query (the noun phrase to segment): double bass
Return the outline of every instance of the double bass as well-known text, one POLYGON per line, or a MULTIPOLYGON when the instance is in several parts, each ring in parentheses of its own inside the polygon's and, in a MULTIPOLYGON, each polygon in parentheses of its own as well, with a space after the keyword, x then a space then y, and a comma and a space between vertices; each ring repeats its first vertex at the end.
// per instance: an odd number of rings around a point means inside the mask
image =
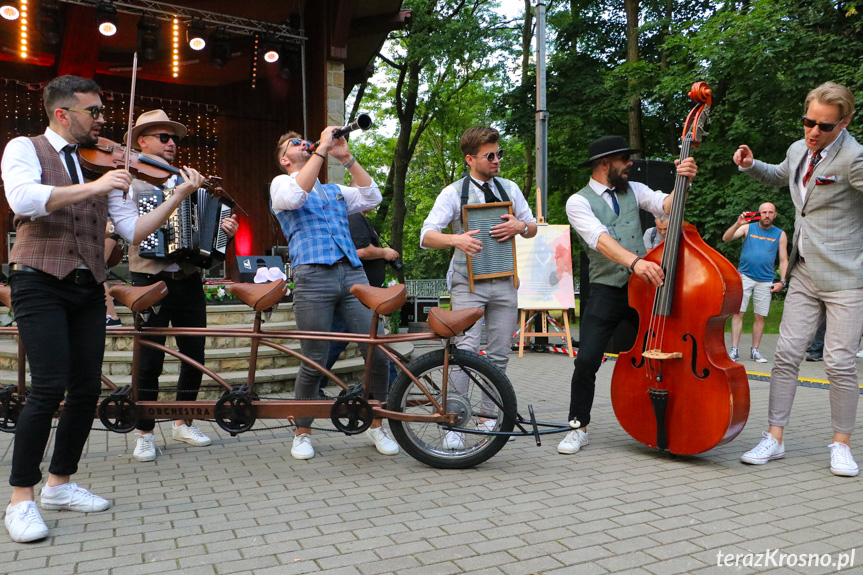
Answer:
MULTIPOLYGON (((703 241, 693 225, 683 221, 688 179, 677 174, 666 240, 643 258, 661 266, 665 275, 664 285, 657 287, 635 275, 630 278, 628 290, 629 303, 639 314, 639 328, 634 347, 618 357, 611 381, 611 396, 614 412, 622 427, 635 439, 648 446, 683 455, 698 454, 730 441, 737 436, 746 424, 750 404, 748 379, 743 366, 731 360, 726 352, 724 330, 727 317, 739 311, 742 297, 742 283, 739 273, 729 261, 703 241)), ((680 159, 689 158, 691 149, 699 145, 705 132, 711 100, 711 90, 705 82, 696 82, 688 95, 696 104, 687 118, 683 132, 680 159)))

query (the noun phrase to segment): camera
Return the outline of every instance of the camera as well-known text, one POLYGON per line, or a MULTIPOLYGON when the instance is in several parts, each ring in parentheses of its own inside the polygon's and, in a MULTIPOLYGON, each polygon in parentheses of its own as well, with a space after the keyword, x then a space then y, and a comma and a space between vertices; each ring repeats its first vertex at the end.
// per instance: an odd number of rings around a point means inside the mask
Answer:
POLYGON ((760 221, 761 217, 759 212, 745 212, 744 217, 747 222, 751 222, 760 221))
POLYGON ((391 266, 394 271, 400 271, 403 269, 404 265, 401 257, 400 257, 393 260, 386 262, 391 266))

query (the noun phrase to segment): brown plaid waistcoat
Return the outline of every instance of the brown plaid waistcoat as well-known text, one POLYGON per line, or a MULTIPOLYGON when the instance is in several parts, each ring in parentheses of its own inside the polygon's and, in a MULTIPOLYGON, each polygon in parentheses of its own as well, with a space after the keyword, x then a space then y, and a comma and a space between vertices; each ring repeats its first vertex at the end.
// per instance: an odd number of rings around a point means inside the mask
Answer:
MULTIPOLYGON (((11 255, 11 262, 26 265, 50 274, 61 279, 83 264, 90 269, 97 282, 105 282, 104 233, 107 222, 107 198, 99 195, 55 211, 45 216, 34 219, 15 218, 16 228, 16 238, 11 255)), ((70 186, 72 182, 58 154, 44 135, 29 138, 33 142, 42 170, 41 184, 55 186, 70 186)))

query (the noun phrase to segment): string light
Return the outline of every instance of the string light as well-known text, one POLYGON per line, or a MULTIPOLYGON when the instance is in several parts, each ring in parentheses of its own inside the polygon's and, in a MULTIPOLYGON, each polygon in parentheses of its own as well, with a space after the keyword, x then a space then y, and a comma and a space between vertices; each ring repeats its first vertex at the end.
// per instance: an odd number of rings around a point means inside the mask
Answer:
POLYGON ((20 54, 21 58, 28 58, 28 0, 20 0, 20 54))
POLYGON ((173 20, 173 54, 172 58, 173 72, 173 77, 177 79, 179 70, 179 22, 176 16, 173 20))
POLYGON ((259 35, 255 33, 254 38, 254 45, 252 55, 252 72, 251 85, 252 89, 256 89, 257 75, 258 59, 260 39, 259 35))

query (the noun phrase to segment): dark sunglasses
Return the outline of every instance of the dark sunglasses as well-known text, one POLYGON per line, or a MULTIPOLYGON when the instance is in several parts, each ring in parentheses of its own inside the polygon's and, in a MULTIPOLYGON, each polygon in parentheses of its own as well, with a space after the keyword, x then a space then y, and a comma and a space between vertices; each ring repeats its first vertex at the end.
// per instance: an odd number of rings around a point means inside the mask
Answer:
POLYGON ((825 123, 817 122, 804 116, 803 115, 802 120, 803 125, 807 128, 814 128, 816 125, 823 132, 832 132, 845 118, 836 123, 825 123))
POLYGON ((155 134, 145 134, 141 136, 148 137, 158 137, 160 142, 163 144, 168 144, 169 140, 174 142, 175 145, 178 145, 180 140, 181 140, 180 136, 171 134, 163 133, 159 133, 155 134))
POLYGON ((470 155, 473 157, 482 157, 486 158, 488 162, 493 162, 496 157, 499 161, 504 155, 504 150, 501 149, 496 152, 490 152, 485 155, 470 155))
POLYGON ((287 140, 289 144, 299 146, 304 143, 308 146, 306 147, 311 147, 312 145, 313 144, 309 141, 297 138, 292 138, 288 140, 287 140))
POLYGON ((93 105, 83 109, 79 109, 68 107, 61 107, 61 109, 80 113, 84 113, 88 114, 95 120, 97 119, 105 113, 106 108, 93 105))

